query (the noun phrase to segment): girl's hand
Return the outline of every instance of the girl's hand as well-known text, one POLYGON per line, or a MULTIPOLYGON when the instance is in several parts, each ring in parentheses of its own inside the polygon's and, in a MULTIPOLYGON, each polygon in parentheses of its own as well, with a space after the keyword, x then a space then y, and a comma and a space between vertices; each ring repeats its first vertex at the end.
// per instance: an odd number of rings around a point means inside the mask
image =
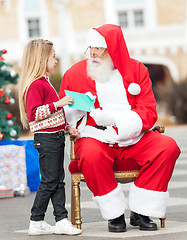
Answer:
POLYGON ((73 98, 70 96, 65 96, 65 97, 56 102, 55 103, 56 107, 59 108, 57 107, 62 107, 69 104, 72 105, 74 102, 73 98))
POLYGON ((76 129, 70 126, 67 126, 67 129, 70 135, 76 138, 76 136, 77 138, 79 134, 78 129, 76 129))

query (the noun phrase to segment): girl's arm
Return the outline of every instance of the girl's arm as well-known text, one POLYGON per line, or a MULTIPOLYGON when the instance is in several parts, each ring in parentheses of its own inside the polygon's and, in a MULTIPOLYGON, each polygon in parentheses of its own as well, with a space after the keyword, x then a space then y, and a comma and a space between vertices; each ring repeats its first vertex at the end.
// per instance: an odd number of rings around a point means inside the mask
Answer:
POLYGON ((41 87, 43 86, 31 85, 29 88, 27 95, 27 101, 26 101, 28 120, 30 122, 35 121, 39 121, 47 118, 52 114, 59 110, 58 108, 62 108, 64 106, 68 104, 73 104, 73 100, 72 97, 69 96, 59 100, 55 102, 47 103, 49 104, 44 104, 44 99, 45 99, 44 95, 46 90, 41 87))
POLYGON ((66 105, 70 105, 68 104, 72 105, 73 103, 74 102, 72 97, 70 96, 66 96, 64 97, 58 101, 54 103, 57 109, 59 107, 64 107, 66 105))

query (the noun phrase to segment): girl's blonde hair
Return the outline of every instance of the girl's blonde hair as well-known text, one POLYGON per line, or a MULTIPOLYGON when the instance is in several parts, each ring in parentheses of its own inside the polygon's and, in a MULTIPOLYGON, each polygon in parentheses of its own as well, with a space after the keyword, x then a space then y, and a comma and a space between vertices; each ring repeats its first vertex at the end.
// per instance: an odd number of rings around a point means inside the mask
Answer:
POLYGON ((53 45, 54 44, 50 41, 41 39, 36 39, 38 40, 33 40, 31 41, 25 46, 22 61, 22 69, 19 82, 19 98, 20 118, 24 128, 28 128, 28 123, 26 111, 26 98, 29 87, 32 82, 36 80, 41 78, 42 76, 46 74, 46 72, 47 62, 51 52, 53 45))

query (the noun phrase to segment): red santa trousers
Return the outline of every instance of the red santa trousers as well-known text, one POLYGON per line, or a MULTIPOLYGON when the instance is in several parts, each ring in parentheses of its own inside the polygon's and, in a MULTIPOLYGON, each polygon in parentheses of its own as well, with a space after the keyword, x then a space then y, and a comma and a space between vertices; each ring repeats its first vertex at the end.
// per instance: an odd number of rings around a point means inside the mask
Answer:
MULTIPOLYGON (((75 148, 75 152, 76 158, 80 160, 79 165, 84 176, 88 187, 92 192, 95 198, 100 201, 103 197, 107 198, 99 204, 100 208, 105 208, 105 203, 112 201, 109 208, 114 207, 115 201, 111 200, 115 198, 122 191, 118 189, 118 185, 115 179, 114 173, 112 169, 115 159, 121 159, 121 161, 126 161, 133 158, 141 167, 139 174, 132 187, 129 194, 129 206, 131 210, 141 214, 156 217, 162 217, 165 213, 166 204, 168 196, 167 190, 168 184, 172 174, 176 160, 180 154, 180 150, 175 141, 169 137, 153 131, 147 131, 140 141, 134 145, 126 147, 114 147, 91 138, 83 138, 76 141, 75 148), (154 201, 154 204, 149 206, 149 201, 154 201), (164 206, 159 214, 158 209, 161 209, 163 204, 164 206), (157 203, 155 199, 158 199, 158 205, 157 203)), ((102 216, 106 219, 109 219, 117 217, 115 213, 111 215, 107 213, 107 207, 104 211, 106 216, 102 216)), ((120 211, 115 210, 118 214, 123 214, 124 206, 118 210, 120 211)), ((121 197, 121 203, 123 200, 121 197)), ((116 203, 120 205, 117 201, 116 203)))

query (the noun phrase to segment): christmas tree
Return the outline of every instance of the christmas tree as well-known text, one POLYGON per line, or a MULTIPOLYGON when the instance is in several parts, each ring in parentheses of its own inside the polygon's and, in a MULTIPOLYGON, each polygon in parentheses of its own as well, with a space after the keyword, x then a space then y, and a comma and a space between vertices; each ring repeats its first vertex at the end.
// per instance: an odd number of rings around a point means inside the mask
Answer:
POLYGON ((16 118, 9 112, 4 109, 6 109, 8 105, 14 104, 15 102, 14 98, 12 96, 11 91, 7 88, 9 87, 4 88, 3 86, 10 84, 17 84, 18 75, 14 70, 10 70, 10 71, 7 69, 14 67, 10 64, 5 63, 5 58, 4 60, 3 54, 6 54, 7 51, 4 49, 0 51, 0 140, 4 140, 17 139, 19 136, 21 132, 21 128, 19 125, 15 125, 16 118))

